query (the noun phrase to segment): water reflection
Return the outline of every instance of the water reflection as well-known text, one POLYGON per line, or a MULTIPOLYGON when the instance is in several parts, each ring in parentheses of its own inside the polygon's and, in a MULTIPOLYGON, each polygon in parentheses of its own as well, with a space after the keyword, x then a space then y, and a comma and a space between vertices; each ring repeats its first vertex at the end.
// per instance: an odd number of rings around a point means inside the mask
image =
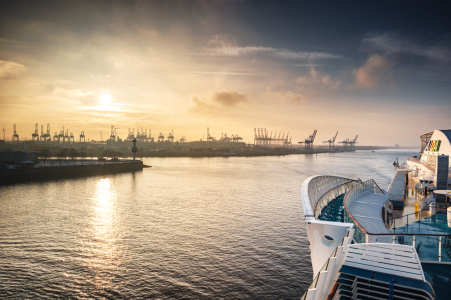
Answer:
POLYGON ((93 212, 90 230, 93 236, 93 242, 90 246, 89 250, 92 254, 90 257, 89 266, 94 272, 95 276, 95 280, 94 284, 100 289, 112 289, 112 283, 113 275, 119 264, 122 255, 120 246, 118 248, 118 225, 117 198, 115 189, 112 178, 102 178, 97 180, 92 205, 93 212))

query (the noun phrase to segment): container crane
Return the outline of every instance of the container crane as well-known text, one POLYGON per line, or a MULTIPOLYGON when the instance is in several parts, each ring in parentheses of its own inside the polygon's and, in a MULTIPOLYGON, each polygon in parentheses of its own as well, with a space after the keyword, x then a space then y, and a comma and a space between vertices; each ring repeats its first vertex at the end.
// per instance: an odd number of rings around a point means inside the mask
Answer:
POLYGON ((173 130, 168 134, 167 140, 171 143, 175 142, 174 141, 173 130))
POLYGON ((38 123, 35 124, 35 130, 33 134, 32 132, 32 140, 34 141, 38 141, 39 137, 38 128, 38 123))
POLYGON ((334 143, 338 134, 338 130, 336 134, 333 138, 332 138, 327 141, 323 141, 323 143, 328 143, 329 145, 329 149, 331 152, 334 148, 334 143))
POLYGON ((356 150, 355 145, 357 142, 356 143, 358 136, 357 134, 356 136, 353 140, 349 142, 350 150, 350 151, 354 151, 356 150))
POLYGON ((313 143, 316 136, 317 130, 314 130, 313 134, 311 135, 303 141, 297 142, 300 144, 305 144, 305 150, 308 151, 312 151, 313 149, 313 143))
POLYGON ((158 137, 158 142, 164 142, 164 137, 161 131, 158 137))
POLYGON ((14 132, 12 136, 12 141, 15 142, 19 142, 19 136, 16 131, 16 124, 14 124, 13 127, 14 132))

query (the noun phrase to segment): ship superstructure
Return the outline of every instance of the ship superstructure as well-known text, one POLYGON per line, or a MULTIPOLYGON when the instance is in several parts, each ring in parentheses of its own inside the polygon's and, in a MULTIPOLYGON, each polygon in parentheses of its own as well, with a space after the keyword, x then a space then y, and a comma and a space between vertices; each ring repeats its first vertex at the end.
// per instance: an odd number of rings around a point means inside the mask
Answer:
POLYGON ((446 194, 450 187, 450 174, 449 156, 451 152, 451 130, 435 130, 421 136, 421 150, 419 155, 408 159, 405 164, 394 163, 396 173, 388 190, 382 190, 374 180, 363 181, 355 179, 333 176, 314 176, 305 180, 302 186, 301 195, 307 231, 314 278, 313 282, 302 299, 449 299, 451 288, 448 283, 451 279, 451 214, 450 199, 446 194))

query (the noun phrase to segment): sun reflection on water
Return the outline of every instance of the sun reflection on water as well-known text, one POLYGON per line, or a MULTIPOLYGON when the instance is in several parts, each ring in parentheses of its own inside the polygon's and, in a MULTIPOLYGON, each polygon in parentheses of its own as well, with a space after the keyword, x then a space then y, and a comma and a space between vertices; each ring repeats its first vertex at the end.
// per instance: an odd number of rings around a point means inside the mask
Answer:
POLYGON ((101 289, 112 289, 112 275, 120 262, 122 256, 121 249, 118 245, 118 232, 117 227, 118 213, 116 207, 117 201, 115 189, 111 178, 102 178, 97 181, 96 186, 95 195, 92 202, 93 209, 91 226, 90 230, 94 241, 89 247, 88 251, 90 251, 89 267, 95 272, 95 285, 101 289))

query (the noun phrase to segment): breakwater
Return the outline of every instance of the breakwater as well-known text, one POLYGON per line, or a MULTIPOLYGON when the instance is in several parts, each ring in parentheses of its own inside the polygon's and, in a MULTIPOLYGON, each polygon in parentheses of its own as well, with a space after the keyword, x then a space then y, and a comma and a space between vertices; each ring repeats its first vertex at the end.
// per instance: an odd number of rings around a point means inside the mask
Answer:
POLYGON ((125 172, 141 171, 144 166, 142 161, 138 160, 139 161, 114 162, 100 163, 91 164, 71 165, 57 166, 59 165, 47 166, 42 166, 31 168, 24 168, 4 169, 0 170, 0 184, 6 184, 45 180, 50 180, 72 178, 89 176, 102 175, 125 172))

